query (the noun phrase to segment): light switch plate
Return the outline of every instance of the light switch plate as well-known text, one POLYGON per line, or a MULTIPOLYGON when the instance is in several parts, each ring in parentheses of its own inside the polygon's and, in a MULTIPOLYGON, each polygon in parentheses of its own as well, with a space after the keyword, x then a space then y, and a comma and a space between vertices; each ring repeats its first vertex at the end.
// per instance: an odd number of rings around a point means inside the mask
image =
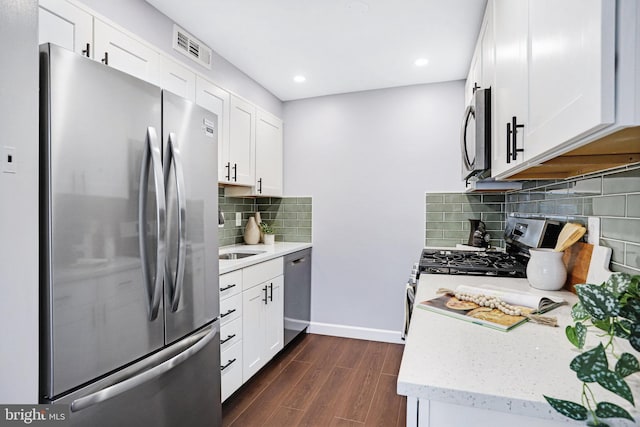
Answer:
POLYGON ((235 225, 237 226, 241 226, 242 224, 242 216, 241 212, 236 212, 235 221, 235 225))
POLYGON ((16 151, 15 147, 3 146, 1 152, 2 160, 2 172, 16 174, 17 172, 17 168, 16 151))

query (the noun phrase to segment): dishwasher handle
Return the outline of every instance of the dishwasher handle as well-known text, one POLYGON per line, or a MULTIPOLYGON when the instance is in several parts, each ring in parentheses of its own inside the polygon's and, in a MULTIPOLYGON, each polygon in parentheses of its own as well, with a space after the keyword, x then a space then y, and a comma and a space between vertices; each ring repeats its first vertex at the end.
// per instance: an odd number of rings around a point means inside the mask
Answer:
POLYGON ((291 264, 294 265, 299 264, 305 262, 306 262, 307 257, 305 256, 301 257, 303 258, 299 258, 291 261, 291 264))

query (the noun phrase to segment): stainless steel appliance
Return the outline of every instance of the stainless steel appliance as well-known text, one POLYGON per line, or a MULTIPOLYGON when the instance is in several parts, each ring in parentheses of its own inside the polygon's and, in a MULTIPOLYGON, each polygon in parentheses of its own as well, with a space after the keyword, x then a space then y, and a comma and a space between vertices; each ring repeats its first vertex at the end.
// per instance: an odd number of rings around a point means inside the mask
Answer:
POLYGON ((310 248, 289 254, 284 257, 284 344, 285 346, 301 333, 305 331, 309 325, 310 321, 311 281, 311 261, 312 254, 310 248))
POLYGON ((467 180, 473 177, 485 178, 488 171, 491 165, 490 161, 491 133, 491 89, 476 89, 470 103, 465 110, 461 131, 462 179, 467 180))
POLYGON ((482 275, 512 277, 526 277, 526 266, 529 256, 529 248, 536 248, 541 247, 550 248, 554 246, 560 232, 561 227, 559 222, 546 219, 508 217, 505 232, 506 251, 471 251, 451 249, 434 249, 426 248, 422 251, 419 263, 419 273, 440 274, 475 275, 482 275))
POLYGON ((216 115, 157 87, 53 45, 40 46, 41 79, 41 296, 41 402, 68 404, 71 410, 69 426, 216 426, 221 424, 220 388, 217 224, 214 219, 217 207, 217 165, 216 115))

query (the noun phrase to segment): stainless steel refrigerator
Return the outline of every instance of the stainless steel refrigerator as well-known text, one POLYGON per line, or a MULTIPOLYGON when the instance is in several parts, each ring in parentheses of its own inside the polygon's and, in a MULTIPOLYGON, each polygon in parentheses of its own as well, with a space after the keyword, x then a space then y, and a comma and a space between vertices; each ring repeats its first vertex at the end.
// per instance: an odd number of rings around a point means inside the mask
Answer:
POLYGON ((221 424, 220 391, 217 204, 217 115, 155 86, 48 43, 40 47, 41 103, 41 402, 70 405, 70 426, 216 426, 221 424))

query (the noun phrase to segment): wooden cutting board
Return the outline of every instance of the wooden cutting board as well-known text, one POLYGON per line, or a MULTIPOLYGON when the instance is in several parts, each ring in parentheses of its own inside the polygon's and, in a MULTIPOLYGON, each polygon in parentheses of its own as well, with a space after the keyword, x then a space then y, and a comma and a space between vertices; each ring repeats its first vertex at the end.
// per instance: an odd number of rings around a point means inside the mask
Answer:
POLYGON ((567 269, 567 279, 564 288, 575 293, 575 284, 592 283, 598 284, 606 281, 611 273, 609 267, 612 251, 611 249, 603 246, 596 246, 582 242, 578 242, 573 245, 564 251, 563 257, 563 261, 567 269))
POLYGON ((563 256, 563 262, 567 268, 567 279, 564 288, 575 293, 574 285, 579 284, 587 283, 587 279, 591 262, 592 254, 594 249, 594 245, 581 242, 577 242, 565 250, 563 256))

